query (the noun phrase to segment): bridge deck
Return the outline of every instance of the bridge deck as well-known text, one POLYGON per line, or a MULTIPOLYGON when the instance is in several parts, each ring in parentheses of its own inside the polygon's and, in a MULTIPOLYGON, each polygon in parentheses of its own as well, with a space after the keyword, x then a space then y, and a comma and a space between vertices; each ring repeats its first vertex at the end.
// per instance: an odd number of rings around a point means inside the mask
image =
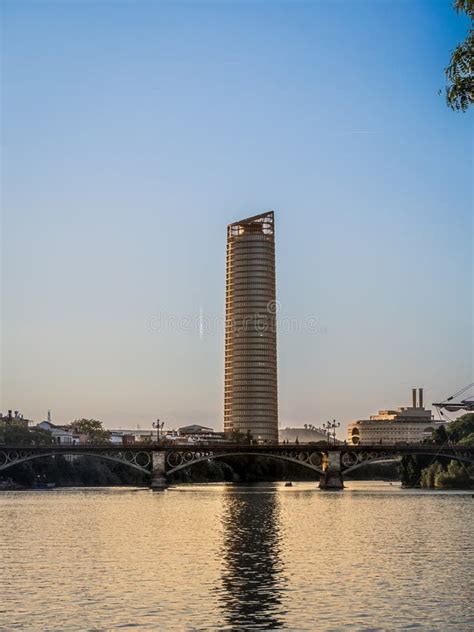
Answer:
POLYGON ((441 452, 474 454, 474 445, 439 445, 422 443, 418 444, 379 444, 354 446, 345 444, 327 445, 311 443, 305 444, 264 444, 256 445, 234 444, 195 444, 191 445, 145 444, 120 445, 107 443, 102 444, 44 445, 18 444, 14 445, 0 444, 0 449, 17 450, 32 450, 36 452, 59 453, 80 453, 85 451, 94 452, 106 451, 152 452, 156 451, 175 452, 197 451, 206 452, 233 453, 286 453, 290 451, 305 452, 352 452, 356 453, 365 452, 384 452, 398 454, 422 453, 434 455, 441 452))

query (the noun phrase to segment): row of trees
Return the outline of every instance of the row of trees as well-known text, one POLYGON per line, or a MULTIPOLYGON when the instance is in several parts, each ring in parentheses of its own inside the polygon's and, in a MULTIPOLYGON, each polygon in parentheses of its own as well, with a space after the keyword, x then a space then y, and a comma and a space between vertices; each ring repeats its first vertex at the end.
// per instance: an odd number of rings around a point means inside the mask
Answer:
MULTIPOLYGON (((35 459, 13 466, 5 471, 4 477, 0 471, 0 479, 5 478, 20 486, 30 487, 39 479, 65 486, 136 485, 143 485, 148 484, 145 475, 123 464, 106 461, 91 457, 83 456, 74 457, 73 463, 59 454, 52 458, 48 457, 35 459)), ((15 445, 49 445, 55 442, 50 431, 39 428, 29 428, 19 421, 0 422, 0 443, 15 445)), ((72 432, 86 436, 88 441, 92 443, 103 443, 109 441, 110 433, 105 429, 100 421, 92 419, 79 419, 66 426, 72 432)))
POLYGON ((52 458, 48 457, 40 458, 18 464, 8 469, 4 473, 0 471, 0 479, 11 480, 13 484, 26 487, 30 487, 39 480, 54 483, 58 486, 113 486, 132 485, 137 486, 148 485, 149 481, 146 475, 124 464, 85 456, 75 456, 73 462, 61 455, 57 455, 52 458))
POLYGON ((437 461, 422 470, 420 482, 421 487, 430 488, 439 488, 468 489, 474 488, 474 465, 468 465, 455 461, 450 461, 446 466, 437 461))
MULTIPOLYGON (((50 431, 39 428, 29 428, 20 421, 12 420, 12 421, 0 423, 0 443, 12 445, 48 445, 54 443, 54 439, 50 431)), ((105 429, 100 421, 92 419, 79 419, 66 426, 67 429, 78 434, 85 435, 90 443, 106 443, 110 438, 110 432, 105 429)))
POLYGON ((53 439, 51 433, 45 430, 37 428, 31 428, 31 429, 24 425, 15 421, 6 423, 4 422, 0 422, 0 444, 21 445, 47 445, 53 443, 53 439))
POLYGON ((467 445, 474 444, 474 413, 466 413, 446 426, 441 426, 433 432, 432 440, 437 444, 441 445, 449 442, 462 445, 467 445))
MULTIPOLYGON (((403 458, 400 465, 400 476, 402 484, 407 487, 453 488, 468 489, 474 488, 474 467, 460 462, 441 457, 437 457, 409 455, 403 458)), ((474 413, 466 413, 445 427, 441 427, 433 432, 432 441, 441 447, 446 444, 465 445, 474 445, 474 413)))

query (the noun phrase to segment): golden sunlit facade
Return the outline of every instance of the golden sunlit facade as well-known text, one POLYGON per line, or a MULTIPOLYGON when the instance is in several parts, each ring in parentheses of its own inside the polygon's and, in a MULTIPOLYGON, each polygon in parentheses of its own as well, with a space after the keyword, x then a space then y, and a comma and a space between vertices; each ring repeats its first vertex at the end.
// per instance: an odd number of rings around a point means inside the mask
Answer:
POLYGON ((233 433, 250 434, 255 441, 273 443, 278 441, 277 347, 276 336, 276 306, 275 247, 274 212, 269 212, 229 224, 227 231, 226 294, 225 373, 224 430, 229 436, 233 433))

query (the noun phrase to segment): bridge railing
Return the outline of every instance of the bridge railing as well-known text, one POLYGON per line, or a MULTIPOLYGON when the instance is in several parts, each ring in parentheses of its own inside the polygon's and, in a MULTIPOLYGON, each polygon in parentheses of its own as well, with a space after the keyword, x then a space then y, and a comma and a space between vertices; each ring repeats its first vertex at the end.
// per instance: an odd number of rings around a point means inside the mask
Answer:
POLYGON ((126 445, 111 443, 50 444, 32 444, 18 443, 12 444, 0 443, 0 449, 35 450, 61 452, 82 452, 88 450, 140 451, 144 452, 160 450, 169 451, 204 451, 237 452, 245 451, 249 452, 294 451, 348 451, 357 452, 392 451, 407 452, 418 450, 429 452, 438 452, 442 450, 474 450, 474 444, 462 444, 448 443, 444 444, 420 443, 366 444, 351 445, 346 444, 299 443, 269 444, 208 443, 182 444, 178 445, 166 443, 155 443, 137 443, 126 445))

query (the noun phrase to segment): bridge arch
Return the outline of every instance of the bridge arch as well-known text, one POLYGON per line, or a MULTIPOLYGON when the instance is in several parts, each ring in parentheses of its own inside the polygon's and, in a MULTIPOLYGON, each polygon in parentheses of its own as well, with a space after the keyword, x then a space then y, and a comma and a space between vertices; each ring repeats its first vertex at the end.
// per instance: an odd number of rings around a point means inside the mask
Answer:
MULTIPOLYGON (((76 449, 73 450, 61 452, 60 456, 84 456, 107 460, 126 465, 144 474, 151 475, 151 456, 146 452, 132 453, 132 460, 120 455, 126 455, 128 451, 118 454, 99 453, 92 451, 80 451, 76 449), (146 455, 147 460, 142 461, 143 465, 137 462, 137 458, 142 455, 146 455)), ((0 473, 16 465, 39 458, 57 456, 58 452, 47 452, 21 454, 24 451, 15 449, 16 450, 0 450, 0 473)))
POLYGON ((392 456, 387 456, 381 457, 383 456, 373 458, 359 462, 353 465, 342 470, 343 476, 353 471, 358 469, 363 466, 368 465, 387 462, 399 462, 403 456, 400 455, 396 455, 392 456))
MULTIPOLYGON (((166 469, 166 475, 170 475, 199 463, 210 460, 224 459, 227 457, 246 456, 272 458, 273 459, 293 463, 310 470, 318 474, 323 474, 323 469, 315 465, 308 461, 313 453, 303 452, 299 454, 307 454, 309 459, 305 460, 285 455, 274 453, 252 452, 239 451, 214 454, 204 454, 196 458, 191 458, 177 465, 170 467, 168 458, 170 454, 181 454, 179 453, 168 453, 166 458, 169 469, 166 469)), ((193 452, 188 453, 193 455, 193 452)))
POLYGON ((376 455, 370 458, 362 460, 348 467, 342 469, 342 474, 345 475, 365 465, 375 464, 376 463, 400 461, 404 456, 418 455, 416 456, 432 456, 434 458, 442 457, 451 460, 453 460, 474 465, 474 459, 467 456, 442 453, 437 453, 436 455, 428 454, 422 451, 410 451, 408 455, 403 453, 392 455, 384 454, 376 455))

